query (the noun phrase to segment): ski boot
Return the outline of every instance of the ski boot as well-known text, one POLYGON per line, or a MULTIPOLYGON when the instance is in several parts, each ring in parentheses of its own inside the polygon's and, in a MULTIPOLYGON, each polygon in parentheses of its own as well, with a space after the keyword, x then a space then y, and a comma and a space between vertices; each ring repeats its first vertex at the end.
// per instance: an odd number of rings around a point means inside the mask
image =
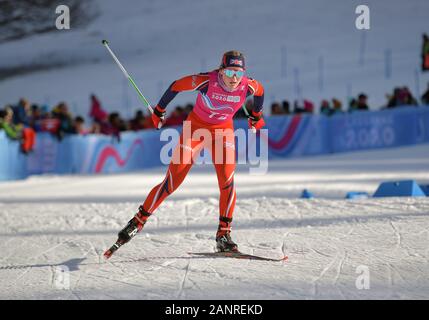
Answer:
POLYGON ((230 232, 227 232, 222 235, 216 237, 216 247, 219 253, 220 252, 239 252, 237 244, 232 241, 230 234, 230 232))
POLYGON ((231 229, 232 218, 229 218, 224 216, 220 216, 219 219, 219 224, 216 236, 216 248, 218 252, 238 252, 238 246, 232 240, 230 235, 231 229))
POLYGON ((118 238, 116 242, 104 253, 104 257, 107 259, 111 257, 113 253, 119 249, 123 245, 131 240, 136 234, 142 230, 145 223, 147 219, 151 214, 145 211, 141 205, 139 211, 127 224, 118 234, 118 238))

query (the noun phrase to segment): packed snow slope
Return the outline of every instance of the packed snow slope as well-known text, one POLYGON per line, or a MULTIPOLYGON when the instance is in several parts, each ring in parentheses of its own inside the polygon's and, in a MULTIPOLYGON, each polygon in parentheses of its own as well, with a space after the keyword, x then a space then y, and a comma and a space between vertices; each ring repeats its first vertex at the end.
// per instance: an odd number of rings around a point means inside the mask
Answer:
MULTIPOLYGON (((2 43, 0 53, 0 69, 27 68, 38 67, 39 71, 7 78, 0 82, 0 105, 15 103, 23 95, 33 102, 52 105, 62 101, 68 102, 72 111, 87 117, 90 93, 97 94, 108 111, 119 111, 125 116, 131 116, 141 103, 101 43, 101 39, 108 39, 112 48, 149 100, 154 104, 173 80, 185 75, 211 70, 218 67, 222 53, 233 48, 243 51, 247 55, 248 74, 262 82, 266 91, 267 106, 274 100, 308 98, 318 106, 321 100, 337 97, 345 103, 347 98, 366 91, 371 108, 376 109, 385 104, 385 94, 392 92, 394 86, 407 85, 418 98, 422 94, 429 79, 429 74, 415 73, 420 65, 422 33, 429 32, 427 20, 429 2, 424 0, 369 0, 364 3, 370 7, 370 30, 356 30, 356 8, 363 1, 353 0, 336 0, 326 1, 304 0, 230 1, 188 0, 180 1, 180 5, 174 0, 152 1, 129 0, 125 1, 105 0, 85 2, 91 18, 82 28, 71 21, 71 30, 58 30, 21 39, 2 43), (391 76, 386 78, 385 65, 386 50, 391 50, 391 76)), ((177 96, 172 106, 194 101, 195 94, 184 93, 177 96)), ((54 7, 45 9, 52 11, 52 25, 57 17, 54 7)))
POLYGON ((191 256, 188 252, 213 252, 218 218, 218 193, 214 170, 209 167, 195 167, 180 188, 156 211, 140 234, 106 262, 101 255, 116 239, 116 234, 131 217, 152 186, 163 179, 164 169, 156 169, 145 172, 116 175, 84 176, 44 176, 0 184, 0 240, 2 244, 2 256, 0 260, 0 299, 345 299, 429 299, 429 198, 373 198, 354 200, 343 200, 346 191, 365 191, 372 194, 381 181, 414 179, 421 184, 429 184, 429 144, 411 147, 308 158, 270 161, 268 174, 252 177, 244 166, 236 173, 237 203, 234 222, 233 238, 242 251, 272 257, 289 256, 286 262, 270 262, 191 256), (315 193, 316 199, 306 200, 297 198, 304 187, 315 193), (356 287, 361 282, 362 269, 368 272, 369 288, 356 287))

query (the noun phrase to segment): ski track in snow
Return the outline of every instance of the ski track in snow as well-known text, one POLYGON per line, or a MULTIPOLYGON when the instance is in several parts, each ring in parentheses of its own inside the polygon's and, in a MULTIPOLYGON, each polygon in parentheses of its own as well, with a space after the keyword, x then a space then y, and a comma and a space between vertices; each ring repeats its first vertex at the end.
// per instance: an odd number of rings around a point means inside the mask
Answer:
POLYGON ((252 177, 244 170, 236 170, 237 202, 233 225, 233 236, 243 252, 270 257, 289 256, 285 262, 273 262, 191 256, 188 252, 210 252, 214 250, 218 216, 218 191, 213 169, 194 168, 179 190, 160 206, 139 235, 107 261, 102 258, 103 251, 114 242, 117 233, 130 218, 149 190, 163 177, 163 168, 134 174, 89 176, 42 176, 0 184, 0 240, 4 244, 0 265, 0 299, 333 299, 429 299, 429 218, 429 198, 373 198, 353 200, 342 199, 347 191, 357 191, 353 173, 361 169, 360 187, 371 193, 387 175, 390 179, 408 177, 424 184, 429 183, 429 146, 421 146, 311 158, 270 161, 271 170, 263 177, 252 177), (303 186, 312 190, 313 177, 324 181, 324 189, 318 189, 315 200, 298 199, 303 186), (356 285, 358 266, 367 266, 370 273, 370 290, 358 290, 356 285), (57 270, 68 267, 69 287, 64 289, 57 270), (274 181, 284 186, 283 196, 274 188, 267 188, 274 181), (115 191, 119 200, 124 195, 125 201, 111 201, 115 191), (383 164, 382 156, 395 164, 383 164), (343 169, 336 171, 338 162, 344 163, 343 169), (135 192, 135 200, 125 195, 135 192))

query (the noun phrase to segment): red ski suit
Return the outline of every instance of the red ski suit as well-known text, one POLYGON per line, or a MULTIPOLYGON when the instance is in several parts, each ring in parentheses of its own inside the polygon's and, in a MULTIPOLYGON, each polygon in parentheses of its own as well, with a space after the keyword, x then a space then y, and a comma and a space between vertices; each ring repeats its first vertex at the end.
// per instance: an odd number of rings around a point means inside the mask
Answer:
MULTIPOLYGON (((219 119, 209 122, 204 120, 197 113, 201 114, 204 110, 197 111, 196 108, 206 108, 201 103, 210 103, 205 101, 214 95, 211 86, 217 87, 216 96, 222 95, 222 89, 226 97, 234 93, 223 88, 219 88, 219 84, 216 84, 217 70, 209 73, 188 76, 174 82, 165 93, 156 108, 164 109, 178 92, 194 90, 200 93, 193 111, 188 116, 186 121, 190 121, 186 125, 190 125, 190 135, 185 133, 185 127, 182 132, 179 142, 174 151, 164 180, 152 189, 143 204, 143 208, 148 214, 152 214, 157 207, 172 193, 180 186, 193 164, 195 159, 204 148, 210 151, 213 163, 216 171, 220 193, 219 204, 219 214, 220 218, 218 232, 218 236, 230 230, 236 199, 236 194, 234 184, 235 158, 235 142, 232 117, 244 102, 247 96, 254 95, 254 113, 261 113, 264 92, 261 84, 254 79, 243 77, 241 82, 246 84, 240 88, 244 91, 244 95, 239 104, 230 109, 227 103, 225 108, 229 108, 230 113, 223 121, 218 112, 214 112, 219 119), (211 134, 209 139, 191 137, 198 129, 204 129, 211 134)), ((224 100, 221 105, 225 106, 224 100)), ((217 81, 221 81, 219 76, 217 81)))

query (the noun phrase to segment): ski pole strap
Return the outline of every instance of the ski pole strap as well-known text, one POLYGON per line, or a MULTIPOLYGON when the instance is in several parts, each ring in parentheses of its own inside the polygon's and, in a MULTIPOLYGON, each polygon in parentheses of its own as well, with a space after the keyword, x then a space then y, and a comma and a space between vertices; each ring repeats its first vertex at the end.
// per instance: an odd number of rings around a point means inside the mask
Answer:
POLYGON ((165 116, 166 112, 164 109, 162 109, 158 104, 154 109, 154 114, 157 116, 162 119, 165 116))
POLYGON ((261 119, 262 115, 262 111, 258 112, 256 112, 252 110, 251 115, 248 116, 248 118, 249 118, 253 121, 259 121, 257 120, 261 119))

